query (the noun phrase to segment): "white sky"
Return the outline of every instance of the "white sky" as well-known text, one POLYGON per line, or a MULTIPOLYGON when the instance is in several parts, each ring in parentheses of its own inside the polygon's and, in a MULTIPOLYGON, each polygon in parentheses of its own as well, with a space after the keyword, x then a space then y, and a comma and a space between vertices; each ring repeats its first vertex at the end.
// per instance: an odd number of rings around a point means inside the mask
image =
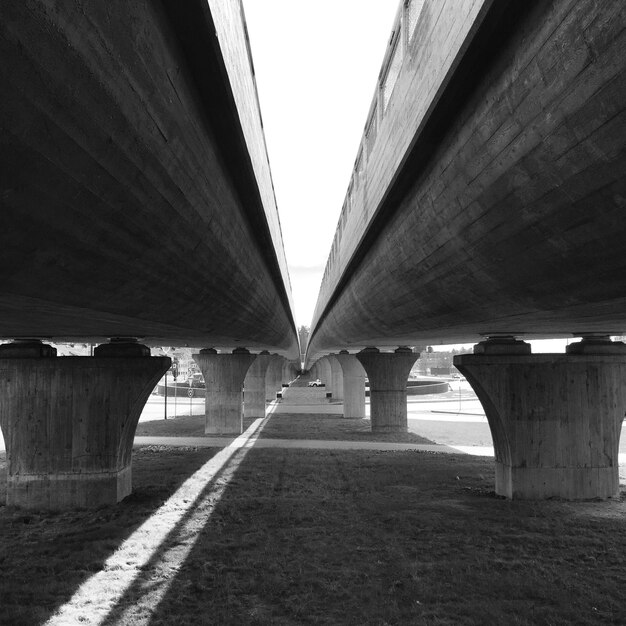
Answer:
POLYGON ((322 277, 382 62, 399 4, 398 0, 318 0, 306 2, 294 0, 244 0, 244 5, 270 162, 291 281, 297 326, 310 325, 322 277))

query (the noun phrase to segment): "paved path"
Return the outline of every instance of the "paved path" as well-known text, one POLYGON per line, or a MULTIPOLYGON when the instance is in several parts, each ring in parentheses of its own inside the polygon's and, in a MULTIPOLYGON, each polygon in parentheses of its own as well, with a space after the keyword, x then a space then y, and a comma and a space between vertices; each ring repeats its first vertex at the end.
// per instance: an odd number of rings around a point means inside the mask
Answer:
POLYGON ((341 415, 343 412, 343 403, 326 399, 326 389, 323 387, 319 388, 315 387, 310 388, 301 384, 300 385, 284 388, 282 393, 283 397, 275 409, 276 414, 307 414, 316 413, 341 415))

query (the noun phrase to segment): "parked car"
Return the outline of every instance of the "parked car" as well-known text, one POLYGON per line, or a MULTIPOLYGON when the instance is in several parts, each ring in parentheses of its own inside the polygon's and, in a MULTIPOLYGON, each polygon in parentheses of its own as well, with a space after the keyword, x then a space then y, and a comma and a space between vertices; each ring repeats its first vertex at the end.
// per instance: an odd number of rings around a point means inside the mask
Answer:
POLYGON ((190 375, 187 380, 189 387, 196 388, 205 388, 205 382, 202 373, 195 373, 190 375))
POLYGON ((319 387, 324 386, 319 378, 318 379, 311 381, 309 381, 308 386, 309 387, 319 387))

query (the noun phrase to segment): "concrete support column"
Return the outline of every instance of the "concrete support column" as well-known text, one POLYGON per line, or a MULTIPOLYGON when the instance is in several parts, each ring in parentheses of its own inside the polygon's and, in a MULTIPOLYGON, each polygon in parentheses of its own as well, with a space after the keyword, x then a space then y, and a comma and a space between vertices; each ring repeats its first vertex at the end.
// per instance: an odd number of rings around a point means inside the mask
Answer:
POLYGON ((354 418, 356 419, 365 417, 365 383, 366 373, 363 367, 355 355, 351 355, 345 350, 334 356, 342 367, 343 377, 343 392, 344 418, 354 418))
POLYGON ((131 493, 131 451, 136 427, 142 410, 154 386, 172 364, 168 357, 151 357, 149 349, 127 338, 96 347, 93 357, 56 357, 56 350, 38 341, 9 343, 0 347, 0 422, 7 449, 7 504, 32 509, 67 509, 115 504, 131 493))
POLYGON ((282 375, 282 384, 288 384, 294 379, 293 372, 293 366, 290 362, 285 360, 283 364, 282 375))
POLYGON ((332 392, 332 369, 328 357, 324 357, 317 362, 318 366, 319 373, 319 377, 322 383, 324 383, 327 393, 332 392))
POLYGON ((414 353, 410 348, 400 347, 393 353, 381 353, 376 347, 368 347, 355 356, 363 366, 369 379, 370 389, 370 412, 372 432, 407 432, 407 400, 406 385, 409 374, 414 363, 419 357, 419 353, 414 353))
POLYGON ((206 384, 205 409, 205 434, 241 434, 243 425, 242 418, 243 383, 248 369, 256 357, 244 348, 237 348, 230 354, 218 354, 216 350, 211 348, 201 350, 199 354, 192 355, 201 370, 206 384))
POLYGON ((320 373, 318 363, 316 362, 310 371, 310 374, 311 378, 315 380, 315 379, 320 378, 320 373))
POLYGON ((619 496, 618 448, 622 422, 626 408, 626 345, 590 340, 571 345, 567 354, 530 354, 530 345, 525 350, 515 341, 515 354, 507 354, 501 338, 495 348, 490 340, 477 345, 473 355, 462 355, 454 357, 454 363, 471 384, 485 409, 494 442, 496 462, 496 493, 510 498, 537 499, 556 497, 568 499, 606 498, 619 496))
POLYGON ((331 389, 333 400, 343 400, 344 395, 343 390, 343 372, 340 364, 335 355, 330 354, 327 358, 331 368, 331 389))
POLYGON ((276 399, 276 393, 282 389, 282 370, 284 358, 277 354, 273 354, 267 369, 265 381, 266 389, 266 400, 271 401, 276 399))
POLYGON ((256 358, 248 370, 244 380, 244 417, 249 418, 265 418, 266 394, 266 374, 269 366, 273 358, 268 351, 264 351, 257 355, 256 358))

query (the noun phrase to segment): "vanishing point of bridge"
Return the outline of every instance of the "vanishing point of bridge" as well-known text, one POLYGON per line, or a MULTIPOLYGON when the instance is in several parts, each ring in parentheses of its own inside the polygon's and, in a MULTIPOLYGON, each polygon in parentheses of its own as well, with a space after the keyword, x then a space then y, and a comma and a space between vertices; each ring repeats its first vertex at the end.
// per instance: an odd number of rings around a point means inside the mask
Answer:
MULTIPOLYGON (((476 342, 475 354, 458 357, 456 364, 472 384, 488 416, 496 453, 496 491, 510 497, 611 497, 618 493, 617 446, 626 404, 626 346, 610 339, 626 330, 625 186, 626 10, 621 4, 589 0, 408 0, 401 2, 324 275, 304 365, 326 380, 343 400, 345 417, 363 417, 365 376, 370 380, 372 429, 383 431, 406 430, 406 377, 426 344, 476 342), (582 336, 564 355, 532 355, 525 337, 582 336)), ((3 3, 0 13, 3 97, 0 103, 2 202, 0 237, 0 329, 9 342, 0 347, 0 423, 8 449, 8 502, 27 507, 57 508, 115 503, 131 491, 131 444, 141 408, 154 384, 169 367, 169 358, 150 357, 150 345, 194 346, 207 384, 206 433, 240 432, 242 411, 262 417, 267 399, 301 367, 286 264, 242 9, 239 0, 76 3, 34 2, 3 3), (57 357, 45 340, 97 341, 94 357, 57 357)))

